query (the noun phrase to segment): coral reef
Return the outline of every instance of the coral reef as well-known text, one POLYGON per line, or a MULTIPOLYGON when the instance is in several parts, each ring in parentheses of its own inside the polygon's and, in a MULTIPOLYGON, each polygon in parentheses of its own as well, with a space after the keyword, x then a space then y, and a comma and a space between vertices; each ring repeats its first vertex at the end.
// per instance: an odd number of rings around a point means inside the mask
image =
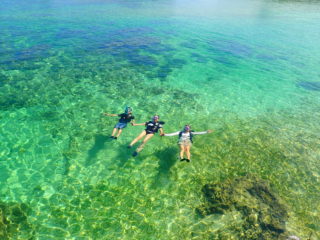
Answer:
POLYGON ((274 193, 272 193, 266 182, 252 175, 247 175, 247 176, 237 178, 216 184, 206 184, 202 190, 206 199, 206 203, 202 207, 197 208, 197 212, 202 216, 213 214, 222 214, 232 210, 240 212, 242 217, 242 226, 236 232, 239 238, 244 239, 264 239, 268 240, 275 239, 282 239, 286 234, 286 228, 285 223, 288 217, 288 216, 285 206, 280 203, 274 193))
POLYGON ((307 90, 314 91, 320 91, 320 82, 303 81, 302 81, 298 83, 297 82, 297 86, 303 88, 307 90))
POLYGON ((10 239, 18 234, 24 238, 22 239, 32 239, 34 232, 31 224, 28 223, 27 218, 27 214, 30 209, 26 204, 14 203, 8 203, 0 202, 0 239, 5 240, 10 239))

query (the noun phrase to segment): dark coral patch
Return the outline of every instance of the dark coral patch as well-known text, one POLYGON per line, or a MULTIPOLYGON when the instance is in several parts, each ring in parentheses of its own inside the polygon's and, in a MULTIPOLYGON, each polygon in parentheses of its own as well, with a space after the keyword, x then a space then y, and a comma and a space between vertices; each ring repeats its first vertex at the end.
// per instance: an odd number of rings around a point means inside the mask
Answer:
POLYGON ((247 176, 243 177, 240 177, 233 180, 228 180, 224 182, 216 184, 206 184, 202 190, 207 202, 196 210, 202 216, 213 214, 223 214, 234 209, 240 212, 243 220, 242 229, 238 234, 243 238, 240 239, 250 239, 254 240, 263 239, 281 239, 286 232, 285 223, 288 217, 287 211, 284 205, 281 204, 275 194, 270 189, 266 182, 253 176, 247 176))
POLYGON ((147 46, 156 45, 161 43, 161 40, 155 37, 145 36, 130 36, 126 37, 122 37, 124 38, 118 37, 107 42, 101 45, 101 48, 126 48, 131 47, 133 48, 147 46))
POLYGON ((248 57, 252 56, 253 52, 253 50, 248 46, 240 43, 236 41, 229 40, 225 40, 213 39, 215 40, 211 40, 208 42, 209 46, 209 51, 219 55, 221 54, 224 55, 226 54, 235 57, 239 57, 243 58, 244 57, 248 57))
POLYGON ((208 61, 209 60, 205 57, 201 55, 196 53, 192 53, 191 56, 195 61, 195 62, 202 63, 207 63, 208 61))
POLYGON ((320 82, 316 82, 304 81, 300 81, 302 82, 298 82, 297 85, 299 87, 301 87, 307 90, 314 91, 320 91, 320 82))
POLYGON ((153 33, 154 31, 152 28, 148 27, 127 27, 129 28, 124 28, 110 32, 108 33, 108 37, 126 37, 134 35, 143 35, 153 33))
POLYGON ((6 240, 9 239, 21 239, 18 236, 22 234, 29 237, 26 239, 32 239, 34 233, 32 225, 28 221, 27 216, 31 209, 25 204, 21 203, 8 203, 0 202, 0 239, 6 240))
POLYGON ((129 62, 135 65, 148 66, 154 67, 158 65, 158 64, 157 60, 153 57, 144 55, 132 55, 129 59, 128 57, 129 62))
POLYGON ((40 60, 46 58, 50 56, 50 46, 47 44, 38 44, 40 45, 35 45, 31 47, 18 50, 8 50, 5 54, 1 56, 0 62, 6 70, 12 70, 16 69, 25 70, 31 70, 38 69, 39 67, 36 63, 40 60))
POLYGON ((168 65, 163 65, 165 66, 161 66, 158 70, 156 76, 158 78, 162 81, 166 79, 167 77, 172 71, 171 67, 168 65))
POLYGON ((13 95, 1 96, 0 94, 0 110, 3 111, 9 110, 12 109, 18 109, 23 108, 29 106, 29 100, 28 98, 20 97, 16 97, 13 95))
POLYGON ((61 39, 72 38, 79 37, 83 37, 87 35, 87 32, 82 30, 63 29, 61 30, 60 31, 56 33, 56 38, 61 39))
POLYGON ((40 45, 35 45, 29 48, 26 48, 16 52, 14 55, 14 60, 18 60, 20 61, 36 59, 41 58, 48 57, 49 55, 48 50, 49 52, 50 46, 47 44, 38 44, 40 45))

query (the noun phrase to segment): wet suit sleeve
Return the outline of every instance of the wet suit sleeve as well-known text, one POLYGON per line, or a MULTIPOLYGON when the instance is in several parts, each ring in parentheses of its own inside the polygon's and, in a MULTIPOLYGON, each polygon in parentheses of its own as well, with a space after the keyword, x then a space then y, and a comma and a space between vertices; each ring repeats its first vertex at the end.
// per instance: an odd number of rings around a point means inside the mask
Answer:
POLYGON ((206 134, 209 132, 205 131, 201 131, 203 132, 192 132, 193 135, 199 135, 206 134))
POLYGON ((180 132, 179 131, 177 132, 164 134, 164 136, 175 136, 179 135, 180 132))

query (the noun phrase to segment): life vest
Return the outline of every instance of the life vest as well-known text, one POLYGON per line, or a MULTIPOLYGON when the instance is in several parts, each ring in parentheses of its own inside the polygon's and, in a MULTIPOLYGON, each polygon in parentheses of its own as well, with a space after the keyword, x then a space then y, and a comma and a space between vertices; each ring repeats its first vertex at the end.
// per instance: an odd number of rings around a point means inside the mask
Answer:
MULTIPOLYGON (((189 137, 190 140, 192 144, 193 142, 193 133, 191 133, 195 131, 190 131, 189 134, 190 132, 189 137)), ((183 131, 180 131, 179 134, 179 139, 182 137, 183 131)))
POLYGON ((126 113, 119 114, 120 117, 119 122, 122 123, 129 123, 133 118, 134 120, 134 116, 130 114, 126 113))
POLYGON ((160 128, 161 128, 164 123, 165 122, 156 122, 150 121, 146 123, 146 131, 154 133, 157 133, 159 129, 160 128))

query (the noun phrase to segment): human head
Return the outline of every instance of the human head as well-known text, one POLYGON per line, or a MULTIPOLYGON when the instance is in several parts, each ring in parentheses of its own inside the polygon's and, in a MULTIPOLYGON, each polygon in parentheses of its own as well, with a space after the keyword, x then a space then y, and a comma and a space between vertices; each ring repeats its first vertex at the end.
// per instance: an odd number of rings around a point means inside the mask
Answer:
POLYGON ((184 126, 184 130, 185 132, 189 132, 191 130, 191 126, 187 124, 187 125, 184 126))
POLYGON ((158 115, 154 115, 152 119, 155 123, 156 122, 159 120, 159 116, 158 115))
POLYGON ((127 114, 132 113, 132 108, 127 106, 126 105, 125 112, 127 114))

